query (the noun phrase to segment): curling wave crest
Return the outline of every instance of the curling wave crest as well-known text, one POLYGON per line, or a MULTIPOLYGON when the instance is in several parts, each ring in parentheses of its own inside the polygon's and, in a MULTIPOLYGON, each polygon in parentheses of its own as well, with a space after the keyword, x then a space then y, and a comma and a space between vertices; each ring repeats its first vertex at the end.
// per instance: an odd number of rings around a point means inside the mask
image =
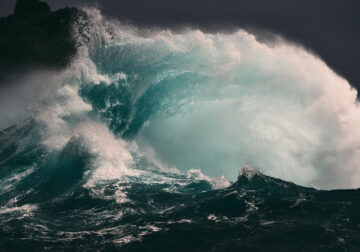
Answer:
POLYGON ((85 15, 79 16, 72 29, 79 45, 77 56, 66 70, 59 72, 37 72, 22 78, 22 82, 10 92, 19 96, 8 104, 19 104, 5 116, 18 123, 0 131, 0 249, 21 251, 31 248, 39 250, 107 250, 135 251, 198 250, 202 251, 259 250, 265 248, 278 251, 307 250, 321 247, 325 250, 356 251, 359 247, 360 189, 323 191, 296 185, 287 181, 323 189, 360 187, 359 146, 360 112, 356 98, 357 92, 317 57, 303 49, 281 40, 268 45, 258 42, 253 35, 241 30, 231 34, 211 34, 190 28, 181 32, 166 30, 144 30, 105 19, 96 9, 88 9, 85 15))
POLYGON ((358 187, 360 183, 359 154, 360 134, 356 132, 360 125, 360 112, 356 99, 357 93, 346 80, 336 74, 320 59, 302 48, 280 41, 269 45, 258 42, 253 35, 241 30, 231 34, 209 34, 191 29, 178 33, 165 30, 144 31, 115 22, 106 20, 95 10, 86 10, 91 18, 86 35, 81 38, 83 46, 78 60, 73 67, 78 79, 73 83, 82 101, 91 106, 89 114, 107 125, 113 134, 137 145, 138 151, 161 166, 181 170, 200 169, 209 176, 224 176, 232 180, 236 178, 238 168, 247 165, 254 167, 269 175, 309 186, 318 186, 322 188, 345 188, 358 187))
POLYGON ((40 139, 42 144, 51 150, 60 150, 72 142, 80 141, 95 158, 91 158, 94 171, 85 173, 95 180, 126 176, 139 176, 144 166, 170 173, 185 173, 189 170, 199 169, 209 177, 224 177, 230 180, 236 180, 238 168, 246 165, 256 168, 265 174, 308 186, 316 186, 324 189, 360 187, 359 151, 360 135, 357 130, 360 126, 360 111, 356 99, 357 93, 346 80, 336 74, 320 59, 302 48, 280 40, 271 44, 260 43, 254 36, 242 30, 229 34, 210 34, 191 28, 179 33, 168 30, 143 30, 106 19, 96 9, 87 9, 87 18, 79 18, 74 28, 74 36, 78 36, 79 52, 71 67, 53 78, 51 94, 47 94, 36 107, 35 120, 44 126, 40 139))

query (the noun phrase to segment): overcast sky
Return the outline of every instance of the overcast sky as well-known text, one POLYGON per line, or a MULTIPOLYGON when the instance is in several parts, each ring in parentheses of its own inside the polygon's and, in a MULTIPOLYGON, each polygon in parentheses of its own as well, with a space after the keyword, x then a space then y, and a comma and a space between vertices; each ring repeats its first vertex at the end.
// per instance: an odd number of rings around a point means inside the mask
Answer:
MULTIPOLYGON (((129 20, 139 25, 152 25, 172 27, 183 24, 187 24, 209 30, 220 30, 234 26, 249 28, 259 28, 277 33, 293 41, 297 42, 314 51, 320 56, 337 72, 342 75, 360 90, 360 1, 356 0, 247 0, 126 0, 100 0, 96 3, 106 15, 118 18, 122 20, 129 20)), ((93 5, 97 2, 92 0, 46 0, 53 10, 67 6, 93 5)), ((15 4, 15 0, 2 0, 0 4, 0 15, 5 16, 11 14, 15 4)))

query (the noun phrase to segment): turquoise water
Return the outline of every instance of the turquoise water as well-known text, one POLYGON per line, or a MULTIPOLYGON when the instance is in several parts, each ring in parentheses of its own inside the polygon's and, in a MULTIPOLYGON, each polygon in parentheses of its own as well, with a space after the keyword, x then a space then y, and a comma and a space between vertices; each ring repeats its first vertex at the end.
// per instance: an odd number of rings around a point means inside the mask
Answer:
MULTIPOLYGON (((360 123, 355 90, 314 55, 284 41, 269 45, 258 42, 253 35, 241 30, 232 34, 209 34, 190 28, 180 33, 164 30, 144 30, 105 19, 97 10, 91 9, 73 25, 74 35, 78 40, 78 55, 65 71, 48 73, 43 88, 46 95, 39 95, 29 119, 20 118, 15 125, 0 131, 0 248, 5 251, 18 250, 175 250, 226 251, 235 249, 258 250, 356 250, 359 246, 359 190, 358 147, 360 135, 354 134, 360 123), (348 190, 323 191, 314 188, 348 190)), ((28 84, 38 79, 29 75, 28 84)))

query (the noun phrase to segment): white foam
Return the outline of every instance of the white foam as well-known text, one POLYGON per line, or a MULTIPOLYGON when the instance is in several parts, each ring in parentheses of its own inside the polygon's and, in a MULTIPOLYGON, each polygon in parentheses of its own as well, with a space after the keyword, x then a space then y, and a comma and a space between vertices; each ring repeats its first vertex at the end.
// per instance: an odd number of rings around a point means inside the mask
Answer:
POLYGON ((203 174, 200 169, 191 169, 187 171, 187 177, 190 179, 203 180, 207 181, 212 185, 213 189, 218 189, 225 188, 231 185, 231 184, 228 179, 227 179, 223 176, 222 176, 219 178, 216 177, 212 178, 209 177, 203 174))
POLYGON ((242 30, 229 34, 207 34, 195 29, 189 29, 181 33, 174 33, 168 30, 151 31, 142 36, 137 28, 104 19, 98 10, 86 10, 91 19, 87 36, 88 40, 83 40, 77 59, 64 78, 63 86, 56 95, 56 100, 38 117, 48 125, 48 133, 44 143, 51 148, 60 148, 72 137, 74 132, 88 141, 91 151, 97 154, 97 169, 92 176, 97 179, 118 178, 124 174, 137 175, 129 166, 132 160, 124 142, 116 138, 103 126, 91 123, 86 126, 77 123, 88 119, 85 114, 92 108, 77 95, 78 86, 87 80, 95 85, 103 82, 108 84, 115 80, 144 80, 133 87, 134 102, 152 86, 167 78, 175 78, 185 73, 194 73, 208 81, 195 80, 188 92, 181 90, 183 81, 161 104, 171 104, 171 108, 162 110, 152 116, 137 135, 136 142, 140 151, 150 158, 155 166, 178 169, 184 172, 194 167, 199 168, 208 176, 217 177, 224 175, 231 180, 236 178, 237 168, 247 164, 262 170, 265 174, 296 182, 302 185, 313 185, 322 188, 351 188, 360 186, 360 132, 360 109, 356 100, 357 93, 346 80, 335 73, 320 59, 302 48, 281 40, 270 46, 256 41, 254 36, 242 30), (131 73, 120 70, 118 74, 100 74, 91 58, 97 56, 115 68, 130 59, 133 65, 131 73), (141 76, 142 72, 136 70, 137 65, 142 69, 154 66, 159 67, 147 76, 141 76), (75 116, 76 120, 67 121, 66 116, 75 116), (176 97, 184 91, 185 97, 176 97))
MULTIPOLYGON (((139 171, 134 170, 130 166, 133 161, 132 156, 126 148, 126 144, 123 140, 115 138, 115 137, 108 129, 105 125, 93 122, 82 122, 77 125, 74 136, 81 138, 89 149, 91 153, 95 155, 96 157, 95 165, 96 169, 92 174, 92 180, 97 180, 120 179, 123 175, 134 176, 139 175, 139 171)), ((90 179, 88 183, 92 183, 90 179)))
POLYGON ((239 177, 244 176, 248 178, 248 179, 252 179, 255 175, 261 175, 261 173, 255 169, 251 168, 247 166, 245 166, 239 170, 238 178, 241 178, 239 177))
POLYGON ((21 212, 23 216, 26 216, 33 211, 35 211, 38 207, 37 205, 31 204, 27 204, 17 207, 4 207, 0 208, 0 214, 6 214, 14 212, 21 212))

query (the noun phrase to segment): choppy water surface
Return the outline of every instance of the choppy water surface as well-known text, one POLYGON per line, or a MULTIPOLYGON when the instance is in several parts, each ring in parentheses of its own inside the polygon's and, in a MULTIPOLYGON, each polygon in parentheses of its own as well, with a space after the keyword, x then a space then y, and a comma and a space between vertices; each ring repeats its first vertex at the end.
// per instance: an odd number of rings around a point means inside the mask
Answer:
MULTIPOLYGON (((345 80, 338 76, 319 59, 306 51, 282 41, 270 46, 260 43, 251 35, 241 30, 233 34, 207 34, 191 28, 179 34, 165 30, 144 31, 103 18, 97 10, 86 10, 88 17, 79 17, 73 28, 74 36, 78 38, 78 55, 70 67, 60 73, 47 73, 46 84, 36 103, 28 105, 33 109, 29 117, 0 132, 0 249, 5 251, 40 250, 58 250, 185 251, 273 250, 280 251, 355 251, 360 248, 360 211, 358 187, 360 183, 358 146, 360 135, 356 133, 360 125, 360 112, 356 100, 356 93, 345 80), (348 189, 327 191, 315 189, 348 189)), ((28 76, 29 84, 40 79, 35 76, 28 76)))

